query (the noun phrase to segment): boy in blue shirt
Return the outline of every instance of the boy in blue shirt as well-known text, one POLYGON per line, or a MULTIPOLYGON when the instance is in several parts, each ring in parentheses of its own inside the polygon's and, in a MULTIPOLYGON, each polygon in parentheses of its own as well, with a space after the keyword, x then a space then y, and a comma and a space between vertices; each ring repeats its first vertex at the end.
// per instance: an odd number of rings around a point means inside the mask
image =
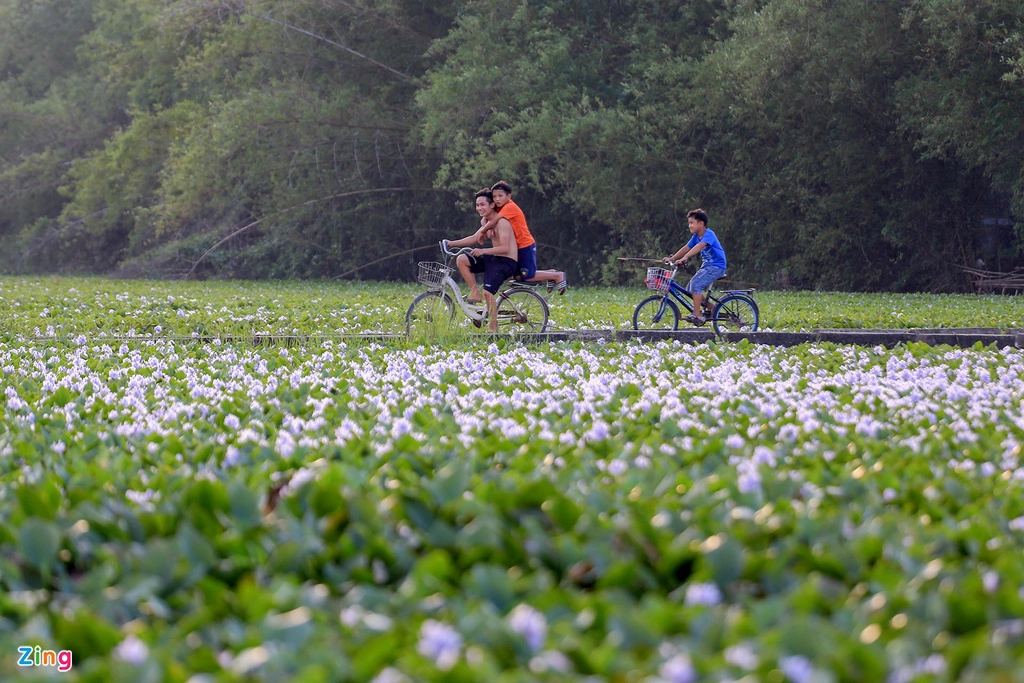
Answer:
POLYGON ((694 275, 689 284, 688 289, 691 293, 694 306, 693 313, 684 319, 699 326, 704 324, 701 305, 707 292, 715 280, 725 276, 727 264, 724 249, 714 232, 707 227, 708 215, 701 209, 694 209, 687 213, 688 226, 692 236, 686 245, 678 250, 673 256, 664 258, 665 263, 671 263, 685 265, 688 259, 701 252, 702 266, 694 275))

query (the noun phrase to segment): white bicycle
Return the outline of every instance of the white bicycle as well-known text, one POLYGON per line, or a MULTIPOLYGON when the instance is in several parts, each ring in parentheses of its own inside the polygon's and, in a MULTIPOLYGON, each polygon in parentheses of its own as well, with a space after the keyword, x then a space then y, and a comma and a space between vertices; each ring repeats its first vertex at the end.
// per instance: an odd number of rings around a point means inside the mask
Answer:
MULTIPOLYGON (((444 263, 432 262, 420 262, 417 280, 428 287, 426 291, 418 295, 409 307, 406 317, 406 330, 409 335, 417 334, 430 335, 451 331, 461 326, 455 311, 459 311, 476 327, 483 327, 487 321, 487 307, 483 304, 471 304, 463 296, 458 285, 452 276, 455 271, 450 265, 453 259, 462 254, 470 254, 473 249, 466 247, 453 251, 448 248, 446 239, 438 244, 446 258, 444 263)), ((497 321, 499 330, 517 330, 531 333, 548 331, 549 309, 545 298, 536 292, 533 285, 507 280, 497 294, 497 321)))

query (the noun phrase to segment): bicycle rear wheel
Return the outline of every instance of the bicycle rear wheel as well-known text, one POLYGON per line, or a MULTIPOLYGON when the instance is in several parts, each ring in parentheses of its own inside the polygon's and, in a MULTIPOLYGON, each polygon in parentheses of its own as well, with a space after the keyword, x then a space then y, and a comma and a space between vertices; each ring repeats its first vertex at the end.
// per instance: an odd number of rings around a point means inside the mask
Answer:
POLYGON ((531 289, 514 287, 499 292, 497 307, 497 321, 499 330, 520 330, 524 332, 538 333, 547 331, 549 319, 549 309, 545 299, 531 289))
POLYGON ((446 293, 437 291, 429 291, 421 294, 416 297, 408 309, 406 317, 406 332, 408 336, 415 336, 432 337, 449 332, 453 327, 455 308, 454 303, 446 293))
POLYGON ((654 329, 677 330, 679 325, 680 313, 677 305, 665 295, 653 295, 644 300, 636 307, 633 317, 633 329, 638 330, 649 330, 654 329))
POLYGON ((752 298, 742 295, 726 295, 719 300, 713 311, 712 317, 715 333, 730 332, 750 332, 757 331, 759 322, 759 309, 756 303, 752 298))

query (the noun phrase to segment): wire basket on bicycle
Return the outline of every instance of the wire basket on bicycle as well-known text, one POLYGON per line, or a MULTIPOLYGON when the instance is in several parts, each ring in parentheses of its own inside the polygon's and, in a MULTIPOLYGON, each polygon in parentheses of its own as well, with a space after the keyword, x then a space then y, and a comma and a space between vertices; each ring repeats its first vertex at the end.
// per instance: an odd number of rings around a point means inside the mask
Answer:
POLYGON ((670 290, 673 272, 659 267, 651 267, 647 269, 647 276, 644 282, 648 289, 666 292, 670 290))
POLYGON ((435 262, 418 262, 419 269, 417 279, 417 281, 433 289, 441 289, 446 279, 454 272, 453 269, 441 263, 435 262))

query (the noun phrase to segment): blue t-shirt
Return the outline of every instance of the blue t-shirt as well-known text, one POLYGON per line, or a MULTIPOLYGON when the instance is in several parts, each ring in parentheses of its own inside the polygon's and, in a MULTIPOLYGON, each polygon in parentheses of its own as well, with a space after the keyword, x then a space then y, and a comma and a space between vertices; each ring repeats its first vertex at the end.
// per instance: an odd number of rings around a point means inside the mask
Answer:
POLYGON ((688 249, 694 247, 700 242, 704 242, 708 245, 702 249, 700 253, 703 266, 710 266, 719 267, 725 270, 727 266, 726 258, 724 250, 720 242, 714 232, 710 229, 706 229, 703 238, 694 233, 687 244, 688 249))

